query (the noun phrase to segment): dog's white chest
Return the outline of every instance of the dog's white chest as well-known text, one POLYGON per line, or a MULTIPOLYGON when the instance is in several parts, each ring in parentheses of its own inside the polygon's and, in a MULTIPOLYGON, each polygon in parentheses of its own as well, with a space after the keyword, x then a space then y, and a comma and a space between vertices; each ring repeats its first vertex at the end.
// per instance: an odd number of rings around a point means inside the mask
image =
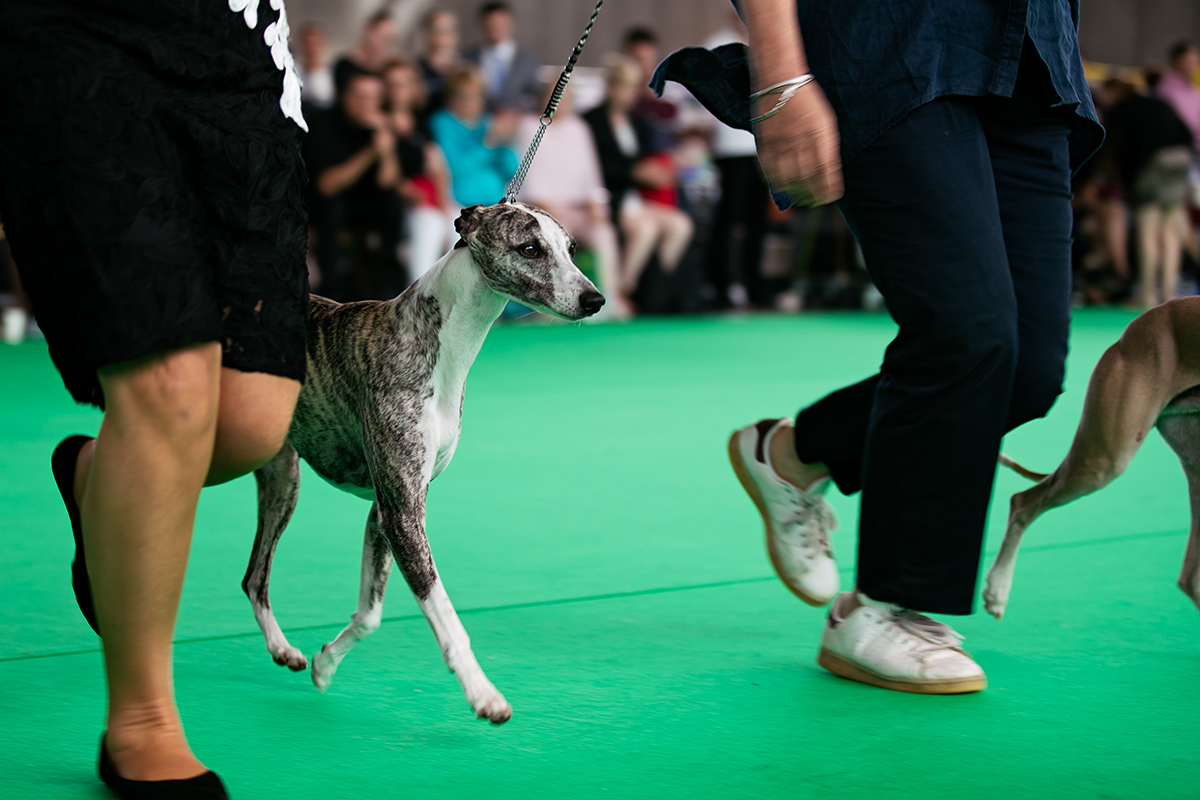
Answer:
POLYGON ((432 478, 436 478, 448 465, 452 459, 460 437, 461 425, 460 409, 456 407, 452 412, 439 407, 434 411, 434 437, 435 457, 432 472, 432 478))

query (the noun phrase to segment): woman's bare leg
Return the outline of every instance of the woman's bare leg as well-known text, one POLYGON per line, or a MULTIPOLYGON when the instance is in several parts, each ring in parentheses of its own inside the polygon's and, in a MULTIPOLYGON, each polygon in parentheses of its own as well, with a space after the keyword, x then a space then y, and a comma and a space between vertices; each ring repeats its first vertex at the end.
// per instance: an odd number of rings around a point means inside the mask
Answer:
POLYGON ((75 478, 76 497, 82 510, 89 574, 102 626, 110 691, 107 745, 120 774, 132 780, 157 780, 191 777, 205 770, 188 748, 174 702, 171 675, 171 641, 201 482, 208 486, 243 475, 269 460, 283 444, 301 385, 296 381, 262 373, 246 373, 219 367, 220 351, 216 344, 178 352, 101 376, 108 408, 99 436, 80 451, 75 478), (112 500, 137 496, 138 505, 112 500))
POLYGON ((627 296, 632 295, 636 290, 643 271, 653 253, 659 237, 659 228, 654 217, 640 212, 625 214, 621 216, 621 226, 625 236, 625 246, 621 262, 620 291, 627 296))
POLYGON ((265 373, 254 373, 222 368, 220 378, 219 412, 213 457, 205 485, 210 486, 231 480, 251 472, 266 463, 278 453, 286 438, 301 386, 298 381, 265 373))
MULTIPOLYGON (((270 460, 281 448, 286 437, 300 389, 299 381, 263 373, 246 373, 223 367, 220 371, 220 391, 218 417, 212 461, 205 479, 205 486, 217 485, 249 473, 270 460)), ((74 486, 77 503, 84 496, 96 442, 92 440, 82 447, 77 460, 74 486)))
POLYGON ((679 265, 693 237, 694 227, 692 220, 686 213, 676 208, 654 203, 645 204, 657 218, 661 235, 658 250, 659 260, 664 272, 670 273, 679 265))
POLYGON ((1163 302, 1158 299, 1159 278, 1161 273, 1161 229, 1163 224, 1161 211, 1156 205, 1149 204, 1137 207, 1136 214, 1141 293, 1141 305, 1148 308, 1163 302))
POLYGON ((103 635, 109 701, 106 734, 107 748, 120 775, 131 780, 183 779, 200 774, 205 769, 188 748, 174 699, 172 673, 172 640, 199 495, 212 455, 219 398, 220 346, 206 343, 100 372, 107 409, 92 453, 80 503, 82 527, 95 607, 103 635))
POLYGON ((1178 296, 1178 285, 1181 268, 1183 245, 1182 237, 1186 226, 1185 210, 1181 205, 1163 211, 1164 218, 1161 224, 1162 237, 1161 242, 1162 286, 1164 302, 1174 299, 1178 296))

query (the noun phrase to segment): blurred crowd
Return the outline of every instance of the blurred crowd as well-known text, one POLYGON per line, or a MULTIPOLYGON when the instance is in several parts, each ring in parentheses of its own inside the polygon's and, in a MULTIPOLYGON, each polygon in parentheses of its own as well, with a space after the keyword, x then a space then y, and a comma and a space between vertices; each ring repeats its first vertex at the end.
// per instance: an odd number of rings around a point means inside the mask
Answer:
MULTIPOLYGON (((646 85, 662 54, 655 30, 639 27, 625 31, 621 51, 605 54, 602 69, 578 69, 524 182, 518 199, 544 207, 560 220, 581 244, 577 261, 610 300, 602 316, 704 312, 733 309, 876 308, 882 303, 862 268, 861 256, 840 215, 831 208, 776 211, 760 173, 752 134, 721 125, 675 83, 659 99, 646 85)), ((367 19, 353 48, 334 57, 318 22, 299 27, 291 44, 301 74, 303 110, 310 129, 303 148, 309 172, 310 269, 313 291, 341 301, 393 297, 430 268, 455 243, 454 221, 463 206, 500 202, 533 135, 561 66, 515 42, 515 13, 505 2, 486 2, 469 21, 438 7, 421 17, 418 31, 400 31, 392 15, 384 10, 367 19), (409 53, 397 47, 401 39, 417 42, 409 53)), ((1200 52, 1183 41, 1169 50, 1166 65, 1099 77, 1093 91, 1107 134, 1106 145, 1074 179, 1076 303, 1146 306, 1195 291, 1200 262, 1196 231, 1200 220, 1200 52)), ((28 319, 10 262, 0 264, 0 304, 10 306, 4 317, 6 339, 20 339, 28 319)), ((732 11, 723 29, 713 32, 705 47, 744 41, 744 29, 732 11)), ((0 262, 9 259, 0 227, 0 262)))
POLYGON ((1081 302, 1092 304, 1119 303, 1146 308, 1184 294, 1197 294, 1200 254, 1196 232, 1200 218, 1200 92, 1200 53, 1194 43, 1182 41, 1170 48, 1166 65, 1150 64, 1135 74, 1117 74, 1106 77, 1093 93, 1107 135, 1103 149, 1074 178, 1076 291, 1081 302))
MULTIPOLYGON (((462 206, 499 202, 537 128, 559 70, 514 41, 515 13, 504 2, 486 2, 468 24, 446 9, 433 9, 420 20, 415 52, 401 54, 395 45, 403 33, 386 11, 368 19, 354 48, 335 59, 328 56, 321 26, 303 25, 294 44, 303 83, 304 112, 310 128, 304 151, 310 174, 313 290, 339 300, 392 296, 426 272, 456 240, 452 223, 462 206)), ((621 52, 606 54, 602 70, 580 70, 562 102, 522 185, 518 199, 543 207, 561 221, 581 244, 580 263, 608 297, 607 316, 686 312, 735 307, 798 307, 789 263, 772 278, 762 270, 765 238, 772 225, 794 239, 790 219, 771 215, 769 195, 758 168, 752 134, 723 127, 681 90, 658 99, 646 85, 662 55, 655 31, 639 27, 625 32, 621 52)), ((740 40, 740 23, 731 12, 727 29, 714 33, 709 46, 740 40)), ((817 225, 830 228, 833 216, 818 213, 817 225)), ((821 232, 810 223, 809 240, 821 232)))

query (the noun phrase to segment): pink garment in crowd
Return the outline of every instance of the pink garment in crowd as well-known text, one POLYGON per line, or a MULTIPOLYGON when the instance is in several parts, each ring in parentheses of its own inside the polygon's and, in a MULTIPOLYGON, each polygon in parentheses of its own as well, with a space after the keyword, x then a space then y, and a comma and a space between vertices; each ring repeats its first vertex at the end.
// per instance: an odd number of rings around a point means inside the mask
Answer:
POLYGON ((1160 81, 1157 88, 1158 96, 1170 104, 1192 132, 1196 149, 1200 152, 1200 90, 1177 71, 1171 70, 1160 81))

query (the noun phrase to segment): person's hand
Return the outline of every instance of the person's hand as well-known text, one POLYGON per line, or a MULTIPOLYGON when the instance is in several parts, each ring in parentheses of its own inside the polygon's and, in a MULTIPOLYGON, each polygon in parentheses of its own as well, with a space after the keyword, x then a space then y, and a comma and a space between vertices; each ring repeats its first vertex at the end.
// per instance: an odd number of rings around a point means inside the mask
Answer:
POLYGON ((486 137, 487 143, 492 146, 500 146, 510 144, 515 138, 520 122, 520 116, 511 110, 501 109, 493 114, 486 137))
POLYGON ((373 136, 373 146, 375 150, 380 157, 385 157, 390 156, 394 153, 396 142, 395 135, 384 125, 375 129, 373 136))
MULTIPOLYGON (((773 190, 787 193, 796 204, 802 206, 818 206, 833 202, 842 196, 843 190, 839 140, 836 117, 819 86, 813 81, 798 90, 779 112, 754 126, 758 154, 765 174, 773 190)), ((770 110, 779 100, 779 94, 771 94, 757 100, 753 112, 756 116, 770 110)))

